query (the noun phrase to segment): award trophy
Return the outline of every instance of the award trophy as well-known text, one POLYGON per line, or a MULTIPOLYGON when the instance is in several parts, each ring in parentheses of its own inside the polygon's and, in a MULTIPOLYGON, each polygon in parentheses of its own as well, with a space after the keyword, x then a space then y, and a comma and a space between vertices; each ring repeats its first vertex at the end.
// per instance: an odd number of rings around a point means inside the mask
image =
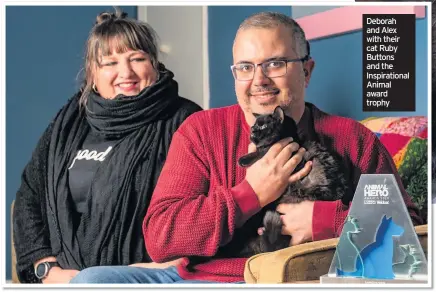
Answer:
POLYGON ((427 283, 427 261, 415 231, 395 178, 393 174, 363 174, 360 178, 351 206, 348 216, 345 221, 343 228, 328 274, 320 278, 320 283, 345 283, 349 284, 356 283, 380 284, 385 283, 395 284, 404 283, 418 284, 427 283))

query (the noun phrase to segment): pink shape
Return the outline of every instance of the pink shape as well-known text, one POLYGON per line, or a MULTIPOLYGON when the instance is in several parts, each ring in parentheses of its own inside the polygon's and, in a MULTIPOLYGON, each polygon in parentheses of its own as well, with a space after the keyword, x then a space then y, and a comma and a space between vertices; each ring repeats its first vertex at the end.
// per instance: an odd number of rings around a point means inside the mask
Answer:
POLYGON ((409 137, 397 134, 383 134, 380 138, 381 143, 385 146, 389 153, 392 157, 396 154, 410 141, 411 137, 409 137))
POLYGON ((427 129, 426 127, 418 136, 419 138, 426 139, 428 138, 427 129))
POLYGON ((362 29, 362 14, 415 14, 417 18, 425 18, 426 6, 350 6, 346 7, 337 8, 322 12, 296 19, 305 32, 307 40, 311 40, 320 38, 333 36, 339 34, 362 29))

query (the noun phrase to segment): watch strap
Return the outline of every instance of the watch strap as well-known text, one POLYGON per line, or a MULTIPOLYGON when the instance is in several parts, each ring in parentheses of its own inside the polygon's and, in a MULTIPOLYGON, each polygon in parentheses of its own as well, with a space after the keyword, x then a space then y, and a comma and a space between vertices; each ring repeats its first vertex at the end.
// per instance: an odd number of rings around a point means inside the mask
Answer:
POLYGON ((60 267, 59 263, 57 262, 46 262, 48 265, 50 270, 52 267, 60 267))

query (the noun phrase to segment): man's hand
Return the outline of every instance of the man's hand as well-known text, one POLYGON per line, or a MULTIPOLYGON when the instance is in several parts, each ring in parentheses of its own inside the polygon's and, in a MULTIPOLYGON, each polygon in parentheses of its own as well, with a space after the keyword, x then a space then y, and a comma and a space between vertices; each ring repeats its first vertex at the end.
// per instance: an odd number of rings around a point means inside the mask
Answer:
POLYGON ((279 204, 276 210, 280 213, 282 213, 281 218, 283 223, 282 234, 292 236, 291 245, 295 245, 307 242, 312 240, 312 224, 314 201, 307 201, 307 200, 299 203, 287 204, 279 204))
MULTIPOLYGON (((292 142, 292 138, 288 138, 280 141, 273 145, 264 156, 252 165, 247 168, 246 179, 257 195, 259 200, 260 206, 263 207, 279 198, 283 193, 289 184, 299 180, 305 176, 310 172, 311 166, 310 162, 306 163, 305 167, 296 173, 292 174, 297 165, 300 163, 306 150, 302 148, 296 143, 292 142), (292 156, 295 151, 296 153, 292 156)), ((249 145, 249 152, 255 151, 255 146, 252 144, 249 145)))
POLYGON ((129 266, 145 268, 162 269, 164 269, 172 266, 176 266, 181 263, 182 259, 179 259, 175 260, 163 263, 157 263, 153 262, 149 263, 137 263, 129 265, 129 266))
POLYGON ((70 270, 65 269, 65 270, 59 267, 52 267, 49 272, 46 278, 42 279, 42 283, 45 284, 68 284, 72 278, 74 278, 79 272, 78 270, 74 270, 70 269, 70 270))

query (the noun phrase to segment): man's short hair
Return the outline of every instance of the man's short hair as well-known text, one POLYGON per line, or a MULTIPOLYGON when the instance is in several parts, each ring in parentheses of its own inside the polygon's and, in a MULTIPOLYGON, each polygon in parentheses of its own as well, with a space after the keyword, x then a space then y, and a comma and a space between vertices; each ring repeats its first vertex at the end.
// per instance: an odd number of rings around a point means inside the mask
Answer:
POLYGON ((304 32, 300 26, 295 20, 288 16, 284 14, 276 12, 262 12, 253 15, 244 20, 238 29, 238 32, 245 29, 254 28, 261 28, 270 29, 275 28, 281 25, 289 29, 294 41, 292 45, 294 50, 298 57, 303 57, 309 54, 307 41, 304 32))

